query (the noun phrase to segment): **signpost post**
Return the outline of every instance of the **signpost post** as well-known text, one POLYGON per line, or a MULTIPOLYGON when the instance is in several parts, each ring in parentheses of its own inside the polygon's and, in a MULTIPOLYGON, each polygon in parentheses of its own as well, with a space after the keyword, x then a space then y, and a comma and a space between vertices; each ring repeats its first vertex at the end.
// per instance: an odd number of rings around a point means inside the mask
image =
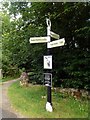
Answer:
POLYGON ((52 112, 53 111, 52 104, 51 90, 52 84, 52 76, 51 72, 52 66, 52 55, 50 55, 50 48, 59 47, 60 46, 64 46, 65 42, 65 39, 64 38, 60 39, 60 36, 57 34, 51 31, 51 23, 50 19, 46 19, 47 27, 47 36, 45 37, 33 37, 29 39, 30 43, 47 43, 47 55, 44 56, 44 69, 48 70, 47 71, 47 73, 44 73, 44 83, 46 87, 47 85, 47 97, 46 110, 50 112, 52 112), (56 38, 54 39, 58 39, 56 41, 52 41, 51 43, 51 37, 56 38))
MULTIPOLYGON (((47 97, 46 110, 50 112, 52 112, 53 111, 52 106, 52 102, 51 91, 51 87, 49 86, 47 86, 47 97)), ((48 47, 49 42, 50 44, 51 39, 50 35, 51 25, 51 21, 48 19, 46 19, 47 27, 47 35, 49 39, 48 38, 47 47, 47 54, 50 55, 50 49, 48 47)), ((46 72, 51 73, 51 70, 49 69, 46 70, 48 71, 46 72)), ((52 68, 51 67, 51 69, 52 69, 52 68)))

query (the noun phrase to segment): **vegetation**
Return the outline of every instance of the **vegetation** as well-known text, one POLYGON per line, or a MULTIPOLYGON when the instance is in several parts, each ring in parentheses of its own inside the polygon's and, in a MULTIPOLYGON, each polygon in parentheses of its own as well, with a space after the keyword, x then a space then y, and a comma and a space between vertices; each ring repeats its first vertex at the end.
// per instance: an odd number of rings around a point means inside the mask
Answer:
POLYGON ((17 76, 13 77, 9 76, 7 77, 2 77, 4 78, 0 79, 0 82, 6 82, 10 80, 13 80, 19 77, 17 76))
POLYGON ((90 38, 90 2, 69 2, 58 2, 60 3, 54 2, 39 2, 41 3, 35 2, 30 2, 32 3, 24 2, 4 2, 2 6, 2 11, 0 15, 2 18, 2 49, 3 47, 2 56, 2 60, 3 66, 2 64, 3 74, 5 76, 9 76, 7 75, 13 76, 14 74, 18 74, 20 70, 19 69, 25 68, 27 72, 33 71, 32 72, 36 73, 36 77, 35 75, 36 80, 42 81, 42 77, 41 74, 43 74, 43 55, 47 54, 47 51, 46 44, 35 44, 31 45, 29 42, 30 37, 41 36, 46 36, 46 18, 50 18, 50 19, 52 23, 52 30, 56 33, 60 34, 60 38, 65 38, 65 46, 51 49, 51 53, 53 56, 53 71, 52 69, 53 77, 53 85, 56 86, 69 87, 80 88, 89 89, 90 87, 90 67, 89 63, 90 59, 90 46, 89 42, 90 38))
POLYGON ((13 106, 15 109, 16 110, 26 116, 32 118, 87 118, 88 116, 88 100, 76 100, 72 97, 69 96, 69 97, 64 94, 63 94, 56 92, 52 92, 52 96, 53 106, 53 112, 51 113, 46 111, 45 107, 46 103, 46 98, 42 98, 42 96, 46 96, 46 88, 44 86, 36 85, 32 85, 29 87, 20 87, 19 82, 19 81, 11 85, 8 92, 8 94, 13 106), (15 94, 16 93, 18 94, 15 94))

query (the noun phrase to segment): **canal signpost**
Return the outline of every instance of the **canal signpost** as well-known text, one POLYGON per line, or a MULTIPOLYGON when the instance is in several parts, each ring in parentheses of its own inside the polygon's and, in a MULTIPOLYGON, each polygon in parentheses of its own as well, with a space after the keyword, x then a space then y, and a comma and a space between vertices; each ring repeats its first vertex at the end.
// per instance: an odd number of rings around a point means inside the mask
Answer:
POLYGON ((47 36, 45 37, 31 37, 29 41, 31 44, 36 43, 47 43, 47 55, 46 55, 43 57, 44 61, 44 69, 48 70, 46 71, 48 72, 44 73, 44 85, 47 86, 47 97, 46 110, 50 112, 52 112, 53 111, 52 104, 51 90, 52 84, 52 72, 51 74, 52 66, 52 55, 50 55, 50 49, 55 47, 64 46, 65 44, 65 38, 60 39, 60 36, 57 34, 51 31, 51 23, 50 19, 46 19, 47 27, 47 36), (51 41, 51 37, 56 39, 58 40, 52 41, 51 41))

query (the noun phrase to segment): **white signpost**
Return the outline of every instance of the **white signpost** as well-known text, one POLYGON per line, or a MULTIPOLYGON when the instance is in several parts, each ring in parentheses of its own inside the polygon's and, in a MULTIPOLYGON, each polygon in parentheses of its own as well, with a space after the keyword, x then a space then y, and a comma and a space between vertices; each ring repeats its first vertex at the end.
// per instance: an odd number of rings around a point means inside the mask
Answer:
POLYGON ((29 41, 31 42, 29 43, 47 43, 48 41, 48 37, 33 37, 32 38, 31 37, 29 41))
POLYGON ((62 46, 64 46, 65 42, 65 39, 63 37, 62 39, 56 40, 48 43, 48 48, 52 48, 62 46))
POLYGON ((50 73, 44 73, 45 77, 46 78, 44 78, 46 83, 45 84, 47 87, 47 97, 46 110, 50 112, 54 111, 53 110, 52 106, 51 93, 52 79, 52 74, 50 72, 52 71, 50 71, 52 68, 52 55, 50 55, 50 49, 49 48, 59 47, 60 46, 64 46, 65 42, 65 39, 64 38, 60 39, 60 36, 57 34, 51 31, 51 21, 48 19, 46 19, 47 27, 47 36, 45 37, 33 37, 29 39, 30 43, 47 43, 47 54, 49 55, 44 56, 44 69, 48 69, 46 70, 50 73), (51 43, 51 37, 57 39, 56 41, 52 41, 51 43))
POLYGON ((44 56, 44 69, 52 69, 52 56, 50 55, 46 55, 48 56, 44 56))

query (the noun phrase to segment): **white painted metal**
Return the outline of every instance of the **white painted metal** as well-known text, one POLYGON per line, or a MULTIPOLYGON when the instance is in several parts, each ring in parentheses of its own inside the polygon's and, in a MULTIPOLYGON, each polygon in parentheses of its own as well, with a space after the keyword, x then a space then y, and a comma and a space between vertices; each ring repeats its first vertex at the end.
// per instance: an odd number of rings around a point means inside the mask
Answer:
POLYGON ((52 69, 52 55, 46 55, 48 56, 44 56, 44 69, 52 69))
POLYGON ((31 43, 45 43, 49 41, 49 38, 47 37, 31 37, 29 41, 31 43))
POLYGON ((51 103, 47 102, 46 105, 46 110, 50 112, 52 112, 53 111, 51 103))
POLYGON ((51 31, 50 30, 50 35, 52 38, 59 39, 61 37, 59 35, 51 31))
POLYGON ((64 46, 65 42, 65 39, 63 37, 62 39, 56 40, 48 43, 48 48, 52 48, 62 46, 64 46))

